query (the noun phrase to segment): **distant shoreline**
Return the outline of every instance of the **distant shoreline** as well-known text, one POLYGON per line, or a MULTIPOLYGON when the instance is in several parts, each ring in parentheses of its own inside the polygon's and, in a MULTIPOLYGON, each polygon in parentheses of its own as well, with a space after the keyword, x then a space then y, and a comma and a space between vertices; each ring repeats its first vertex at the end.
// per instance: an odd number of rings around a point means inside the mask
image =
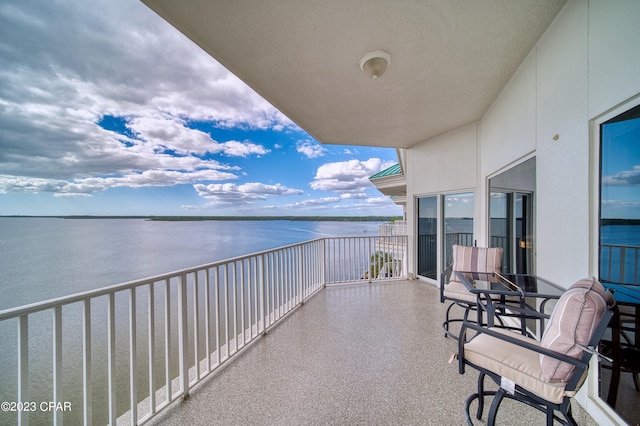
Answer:
POLYGON ((271 220, 306 221, 325 221, 366 222, 388 222, 402 219, 398 216, 113 216, 83 215, 56 215, 52 216, 10 215, 2 215, 0 218, 47 218, 70 219, 138 219, 154 221, 207 221, 211 220, 220 221, 248 221, 271 220))

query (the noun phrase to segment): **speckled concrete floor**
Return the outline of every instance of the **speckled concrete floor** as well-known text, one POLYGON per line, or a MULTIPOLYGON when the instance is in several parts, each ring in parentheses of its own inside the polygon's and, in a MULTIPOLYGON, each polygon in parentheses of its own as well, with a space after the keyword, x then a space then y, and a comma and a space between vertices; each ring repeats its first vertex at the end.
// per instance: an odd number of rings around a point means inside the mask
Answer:
MULTIPOLYGON (((437 287, 417 281, 401 281, 388 283, 362 284, 325 288, 249 348, 228 366, 196 388, 188 399, 175 405, 153 420, 153 424, 178 425, 464 425, 464 401, 476 388, 477 372, 469 369, 465 375, 458 375, 457 365, 447 361, 456 350, 456 340, 444 337, 441 326, 445 308, 439 301, 437 287)), ((523 404, 505 400, 498 415, 499 424, 518 425, 544 424, 544 415, 523 404)), ((574 415, 581 425, 595 424, 581 409, 574 409, 574 415)))

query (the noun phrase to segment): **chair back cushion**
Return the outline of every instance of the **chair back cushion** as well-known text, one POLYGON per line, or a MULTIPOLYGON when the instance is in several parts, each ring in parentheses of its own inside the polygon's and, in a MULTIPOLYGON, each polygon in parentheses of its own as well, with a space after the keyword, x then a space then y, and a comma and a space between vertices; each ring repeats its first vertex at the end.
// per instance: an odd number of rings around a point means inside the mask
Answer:
POLYGON ((463 271, 487 273, 500 272, 503 253, 503 248, 499 247, 491 248, 463 246, 461 245, 453 245, 453 262, 452 271, 463 271))
MULTIPOLYGON (((541 341, 541 346, 548 349, 578 359, 584 351, 581 347, 586 347, 602 316, 607 307, 605 291, 602 285, 594 278, 586 278, 578 281, 563 293, 553 311, 541 341)), ((569 380, 574 369, 574 366, 541 354, 539 358, 543 376, 550 382, 565 382, 569 380)))

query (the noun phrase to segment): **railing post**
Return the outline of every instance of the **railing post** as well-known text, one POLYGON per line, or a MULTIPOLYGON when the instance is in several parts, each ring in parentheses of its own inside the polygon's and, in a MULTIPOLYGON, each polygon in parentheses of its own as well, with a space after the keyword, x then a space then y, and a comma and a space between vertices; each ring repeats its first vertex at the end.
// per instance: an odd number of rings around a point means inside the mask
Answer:
POLYGON ((189 377, 187 355, 188 347, 188 330, 187 307, 187 282, 185 274, 181 274, 180 277, 178 293, 178 333, 179 359, 180 389, 180 393, 183 398, 189 397, 189 377))

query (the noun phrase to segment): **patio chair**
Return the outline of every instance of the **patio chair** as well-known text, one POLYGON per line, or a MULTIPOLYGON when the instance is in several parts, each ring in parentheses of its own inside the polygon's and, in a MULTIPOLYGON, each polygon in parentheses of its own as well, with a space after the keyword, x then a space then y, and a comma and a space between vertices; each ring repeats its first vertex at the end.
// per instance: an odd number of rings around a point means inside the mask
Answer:
POLYGON ((469 411, 470 405, 476 398, 478 402, 476 418, 481 420, 485 396, 494 396, 488 416, 487 425, 494 425, 498 409, 504 397, 523 402, 545 413, 547 425, 551 426, 556 419, 562 424, 577 425, 571 414, 570 402, 586 379, 590 358, 594 354, 612 316, 615 300, 610 292, 606 292, 601 284, 593 278, 579 280, 565 292, 558 301, 547 323, 543 337, 540 341, 501 328, 489 328, 467 321, 463 323, 459 340, 458 362, 460 374, 464 374, 465 367, 469 366, 479 371, 478 390, 467 399, 465 406, 466 421, 472 426, 469 411), (484 391, 484 376, 490 377, 500 388, 496 391, 484 391), (473 330, 476 334, 467 342, 465 334, 473 330), (555 410, 562 414, 561 418, 555 410))
POLYGON ((463 283, 458 280, 454 272, 458 271, 487 273, 500 272, 503 253, 503 248, 499 247, 493 248, 474 247, 458 245, 452 245, 453 263, 442 273, 440 287, 440 299, 442 303, 451 302, 446 311, 445 320, 442 325, 446 336, 452 337, 457 339, 457 335, 450 332, 449 327, 450 323, 455 322, 461 322, 468 318, 469 313, 474 310, 477 311, 477 295, 470 292, 463 283), (464 310, 463 318, 450 318, 451 311, 454 306, 458 306, 464 310))

